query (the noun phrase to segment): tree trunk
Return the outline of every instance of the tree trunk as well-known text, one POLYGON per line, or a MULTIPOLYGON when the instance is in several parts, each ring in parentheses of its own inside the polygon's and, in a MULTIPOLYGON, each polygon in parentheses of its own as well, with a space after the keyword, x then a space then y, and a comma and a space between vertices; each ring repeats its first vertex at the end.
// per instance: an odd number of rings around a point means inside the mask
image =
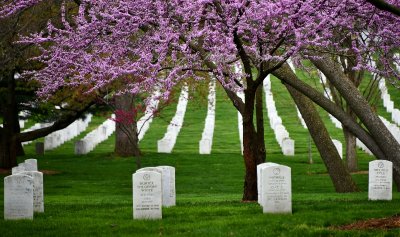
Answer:
POLYGON ((116 115, 116 130, 115 132, 116 136, 115 143, 115 153, 119 156, 127 157, 132 156, 140 156, 140 150, 138 144, 137 123, 136 118, 136 114, 134 104, 134 96, 129 94, 125 94, 123 95, 117 96, 115 100, 116 108, 119 112, 116 115))
POLYGON ((309 99, 292 87, 286 84, 284 84, 295 102, 307 126, 311 136, 313 139, 330 176, 336 191, 341 193, 358 191, 358 189, 350 174, 342 162, 341 158, 323 122, 313 104, 309 99))
POLYGON ((253 119, 254 110, 255 102, 255 91, 247 89, 245 91, 245 104, 244 111, 242 115, 243 119, 243 142, 244 150, 243 154, 246 172, 245 176, 244 187, 243 201, 256 201, 258 197, 257 188, 257 175, 256 168, 259 163, 259 155, 258 151, 259 151, 257 138, 258 136, 254 126, 253 119))
MULTIPOLYGON (((400 145, 393 136, 380 119, 374 112, 369 104, 350 81, 346 79, 346 75, 342 71, 338 64, 329 58, 325 57, 320 58, 312 58, 311 60, 313 64, 327 76, 327 78, 335 87, 347 102, 357 116, 368 130, 380 148, 384 153, 387 160, 393 162, 394 174, 395 176, 400 174, 400 145)), ((397 188, 400 189, 400 183, 397 183, 397 188)), ((399 181, 399 176, 394 179, 399 181)))
POLYGON ((10 139, 9 134, 12 134, 3 128, 1 133, 0 134, 0 167, 6 169, 10 169, 13 167, 17 166, 17 152, 15 144, 15 139, 10 139))
POLYGON ((366 130, 357 123, 347 114, 343 110, 330 100, 326 98, 323 94, 297 78, 297 76, 293 74, 289 74, 290 67, 286 64, 272 73, 281 80, 291 86, 310 99, 315 103, 337 118, 342 124, 342 125, 346 127, 362 141, 371 151, 374 155, 380 159, 385 159, 386 156, 373 138, 366 130))
POLYGON ((256 93, 256 120, 257 132, 258 152, 257 164, 264 163, 266 160, 266 154, 264 130, 264 123, 263 110, 264 106, 263 101, 263 88, 262 84, 258 86, 256 93))
POLYGON ((356 137, 350 132, 345 128, 343 128, 344 137, 346 142, 346 159, 347 167, 350 172, 354 172, 358 171, 358 161, 356 151, 356 137))
MULTIPOLYGON (((3 127, 0 131, 1 140, 0 143, 0 153, 1 167, 4 168, 9 169, 17 165, 17 148, 18 148, 15 130, 19 130, 18 113, 16 100, 15 95, 15 81, 13 71, 8 71, 10 72, 5 73, 5 79, 7 82, 7 91, 5 94, 5 108, 2 108, 3 120, 3 127)), ((18 146, 21 146, 20 141, 18 146)))
MULTIPOLYGON (((295 75, 288 77, 282 75, 288 75, 287 72, 290 68, 286 63, 282 67, 274 71, 273 74, 277 77, 282 80, 286 83, 290 85, 324 109, 329 113, 336 117, 342 124, 345 127, 350 131, 367 146, 370 151, 374 154, 376 158, 386 160, 386 155, 376 142, 369 132, 368 132, 362 127, 357 123, 347 114, 340 108, 321 93, 302 81, 297 79, 295 75)), ((399 186, 400 182, 400 174, 395 168, 393 171, 393 176, 397 186, 397 188, 400 192, 399 186)))

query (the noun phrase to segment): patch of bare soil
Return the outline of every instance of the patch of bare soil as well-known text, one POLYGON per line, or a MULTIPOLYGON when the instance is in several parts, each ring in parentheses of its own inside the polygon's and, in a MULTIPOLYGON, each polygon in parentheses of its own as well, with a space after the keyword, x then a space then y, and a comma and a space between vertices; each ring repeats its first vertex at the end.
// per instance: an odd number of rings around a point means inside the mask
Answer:
MULTIPOLYGON (((62 172, 51 170, 38 170, 41 172, 46 175, 52 175, 59 174, 62 172)), ((1 169, 0 167, 0 174, 8 175, 11 174, 11 170, 7 169, 1 169)))
MULTIPOLYGON (((329 175, 329 173, 325 171, 323 172, 307 172, 308 175, 329 175)), ((349 172, 352 174, 368 174, 368 170, 360 170, 362 171, 349 172)))
POLYGON ((374 229, 389 229, 400 228, 400 213, 393 216, 384 218, 371 219, 360 221, 359 221, 346 225, 335 227, 335 229, 345 230, 349 230, 374 229))
POLYGON ((40 172, 44 173, 42 174, 51 175, 60 174, 61 172, 60 171, 48 170, 40 170, 40 172))

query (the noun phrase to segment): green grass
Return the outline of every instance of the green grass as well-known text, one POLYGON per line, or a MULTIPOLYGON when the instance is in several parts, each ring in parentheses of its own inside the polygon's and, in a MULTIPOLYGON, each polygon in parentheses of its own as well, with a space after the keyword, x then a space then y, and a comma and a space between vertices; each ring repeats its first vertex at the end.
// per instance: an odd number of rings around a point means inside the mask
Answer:
MULTIPOLYGON (((368 177, 365 173, 352 175, 362 191, 350 194, 339 194, 335 193, 325 168, 314 147, 313 152, 314 164, 308 164, 307 144, 308 140, 307 131, 300 125, 293 102, 288 96, 285 88, 278 81, 273 81, 272 88, 279 114, 288 130, 296 142, 296 156, 284 158, 269 126, 269 122, 265 113, 265 119, 267 151, 267 160, 290 166, 292 170, 293 215, 281 215, 263 214, 259 204, 241 202, 244 172, 243 160, 240 154, 240 148, 237 123, 237 112, 219 87, 217 92, 216 119, 212 155, 198 155, 198 144, 204 124, 207 108, 205 103, 196 103, 196 96, 189 101, 184 123, 172 154, 156 154, 157 140, 162 138, 175 110, 175 105, 168 106, 158 118, 154 119, 148 132, 140 144, 144 153, 142 161, 143 166, 170 165, 176 167, 177 206, 163 209, 163 219, 154 221, 132 220, 132 174, 136 170, 134 158, 117 158, 112 154, 114 136, 102 143, 90 154, 76 157, 73 153, 73 140, 43 156, 34 155, 33 144, 26 146, 27 156, 19 158, 19 162, 31 157, 38 158, 39 170, 52 170, 60 173, 44 176, 45 213, 35 214, 34 221, 10 221, 0 220, 0 236, 396 236, 400 235, 400 230, 367 230, 339 231, 331 227, 369 218, 376 218, 394 215, 399 212, 400 193, 393 193, 393 201, 378 201, 372 202, 367 200, 368 177)), ((321 110, 321 114, 326 123, 332 137, 342 138, 340 130, 335 128, 325 113, 321 110)), ((367 170, 368 163, 372 158, 359 151, 360 170, 367 170)), ((101 123, 104 118, 95 117, 90 129, 101 123)), ((3 199, 3 185, 0 185, 0 199, 3 199)), ((0 202, 1 209, 4 202, 0 202)))

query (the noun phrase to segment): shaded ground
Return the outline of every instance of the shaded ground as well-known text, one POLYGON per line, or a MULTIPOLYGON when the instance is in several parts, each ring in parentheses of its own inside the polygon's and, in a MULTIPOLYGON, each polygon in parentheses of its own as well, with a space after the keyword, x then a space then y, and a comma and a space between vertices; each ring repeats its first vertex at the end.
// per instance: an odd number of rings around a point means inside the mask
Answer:
POLYGON ((389 229, 400 228, 400 213, 390 217, 374 219, 370 219, 361 221, 359 221, 346 225, 335 227, 335 229, 345 230, 364 229, 389 229))
MULTIPOLYGON (((53 175, 61 173, 62 172, 51 170, 38 170, 44 174, 49 175, 53 175)), ((11 170, 7 169, 1 169, 0 167, 0 174, 6 175, 10 175, 11 174, 11 170)))

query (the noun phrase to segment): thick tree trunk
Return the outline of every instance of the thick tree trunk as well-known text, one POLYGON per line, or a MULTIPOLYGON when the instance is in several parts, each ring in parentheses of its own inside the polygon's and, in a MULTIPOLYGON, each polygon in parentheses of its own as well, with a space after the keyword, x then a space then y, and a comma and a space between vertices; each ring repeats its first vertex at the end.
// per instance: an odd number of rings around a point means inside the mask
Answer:
POLYGON ((244 150, 243 154, 246 172, 245 176, 244 187, 243 201, 256 201, 258 196, 257 189, 257 175, 256 168, 259 163, 258 159, 259 155, 258 150, 259 152, 257 137, 257 133, 254 126, 253 119, 254 110, 255 102, 255 95, 254 91, 249 90, 245 90, 245 103, 244 112, 242 113, 243 121, 243 142, 244 150))
POLYGON ((263 99, 263 89, 262 85, 259 85, 256 92, 256 120, 257 132, 258 152, 257 164, 264 163, 266 159, 266 154, 264 130, 264 121, 263 110, 264 106, 263 99))
MULTIPOLYGON (((15 130, 19 130, 18 113, 16 100, 15 95, 15 83, 14 74, 11 70, 10 72, 6 73, 5 80, 7 80, 7 91, 5 94, 5 108, 2 108, 3 120, 3 127, 0 131, 1 138, 0 145, 1 150, 0 151, 1 167, 4 168, 9 169, 17 165, 17 148, 18 148, 15 130)), ((20 142, 18 146, 21 146, 20 142)))
MULTIPOLYGON (((369 104, 350 81, 346 79, 346 75, 342 71, 339 65, 329 58, 327 56, 322 58, 315 58, 311 59, 314 65, 326 75, 328 80, 331 82, 347 102, 357 116, 368 130, 380 148, 384 153, 387 160, 393 162, 394 174, 396 175, 400 174, 400 145, 393 136, 380 119, 374 112, 369 104)), ((397 188, 399 189, 400 183, 397 183, 397 188)), ((394 179, 399 181, 399 176, 394 179)))
POLYGON ((137 124, 136 119, 136 114, 134 106, 134 96, 129 94, 125 94, 116 97, 115 101, 116 105, 116 109, 124 112, 116 113, 116 128, 115 135, 116 133, 115 146, 115 153, 119 156, 127 157, 132 156, 140 156, 140 150, 138 144, 137 124))
POLYGON ((15 144, 15 140, 12 139, 8 136, 12 134, 11 133, 4 130, 3 128, 1 133, 0 131, 0 167, 6 169, 10 169, 15 166, 17 166, 17 152, 15 144))
POLYGON ((325 165, 335 188, 336 192, 344 193, 345 192, 353 192, 358 191, 357 187, 350 174, 342 162, 341 158, 323 122, 313 104, 310 100, 295 89, 286 84, 285 85, 299 109, 311 135, 325 165))

